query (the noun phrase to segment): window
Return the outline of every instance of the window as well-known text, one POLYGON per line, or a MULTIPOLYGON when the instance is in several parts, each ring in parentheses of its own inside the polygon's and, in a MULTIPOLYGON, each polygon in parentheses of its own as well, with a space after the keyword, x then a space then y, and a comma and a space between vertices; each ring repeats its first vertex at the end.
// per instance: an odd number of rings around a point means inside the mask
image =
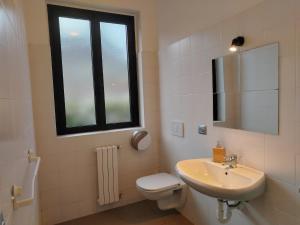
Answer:
POLYGON ((58 6, 54 5, 48 5, 49 28, 51 48, 55 106, 57 134, 59 135, 112 129, 134 127, 139 126, 139 115, 137 69, 135 42, 134 17, 130 16, 58 6))

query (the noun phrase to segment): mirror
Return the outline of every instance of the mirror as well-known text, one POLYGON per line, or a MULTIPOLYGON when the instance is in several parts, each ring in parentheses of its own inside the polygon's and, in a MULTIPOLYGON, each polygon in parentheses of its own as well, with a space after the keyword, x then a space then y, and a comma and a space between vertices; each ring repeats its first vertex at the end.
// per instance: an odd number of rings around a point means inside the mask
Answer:
POLYGON ((212 60, 213 76, 213 126, 230 128, 258 132, 273 134, 278 134, 278 99, 279 95, 278 72, 278 43, 253 49, 235 54, 225 56, 218 58, 212 60))

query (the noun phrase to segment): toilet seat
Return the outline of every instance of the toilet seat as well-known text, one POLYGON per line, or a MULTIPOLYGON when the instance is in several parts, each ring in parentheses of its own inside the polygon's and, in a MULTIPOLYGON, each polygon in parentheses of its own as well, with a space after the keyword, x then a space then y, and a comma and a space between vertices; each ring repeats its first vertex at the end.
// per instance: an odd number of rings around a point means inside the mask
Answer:
POLYGON ((181 181, 176 177, 166 173, 160 173, 152 175, 151 175, 139 178, 136 182, 137 187, 147 192, 157 192, 164 191, 172 189, 178 189, 181 185, 181 181))
POLYGON ((181 179, 177 177, 167 173, 160 173, 151 175, 143 177, 136 180, 136 186, 139 192, 147 199, 157 201, 158 207, 162 210, 172 209, 181 207, 184 203, 186 199, 186 190, 187 186, 181 179))

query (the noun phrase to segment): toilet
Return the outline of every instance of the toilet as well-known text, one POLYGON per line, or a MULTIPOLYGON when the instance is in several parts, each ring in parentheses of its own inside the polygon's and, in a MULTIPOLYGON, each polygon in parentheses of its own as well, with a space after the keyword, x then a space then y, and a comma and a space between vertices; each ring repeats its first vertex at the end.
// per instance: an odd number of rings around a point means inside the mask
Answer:
POLYGON ((176 208, 180 208, 184 203, 186 198, 186 189, 187 187, 185 183, 177 177, 167 173, 159 173, 151 175, 143 177, 136 180, 136 184, 137 188, 141 193, 144 197, 150 200, 156 200, 159 208, 162 210, 172 209, 176 208))

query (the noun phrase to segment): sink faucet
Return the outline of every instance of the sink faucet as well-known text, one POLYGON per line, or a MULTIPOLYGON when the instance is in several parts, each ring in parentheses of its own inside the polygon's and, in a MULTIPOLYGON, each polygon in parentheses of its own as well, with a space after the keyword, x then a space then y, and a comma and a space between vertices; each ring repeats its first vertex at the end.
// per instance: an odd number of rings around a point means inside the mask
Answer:
POLYGON ((225 156, 224 161, 224 165, 227 165, 229 169, 236 168, 237 166, 237 155, 235 154, 231 154, 227 156, 225 156))

